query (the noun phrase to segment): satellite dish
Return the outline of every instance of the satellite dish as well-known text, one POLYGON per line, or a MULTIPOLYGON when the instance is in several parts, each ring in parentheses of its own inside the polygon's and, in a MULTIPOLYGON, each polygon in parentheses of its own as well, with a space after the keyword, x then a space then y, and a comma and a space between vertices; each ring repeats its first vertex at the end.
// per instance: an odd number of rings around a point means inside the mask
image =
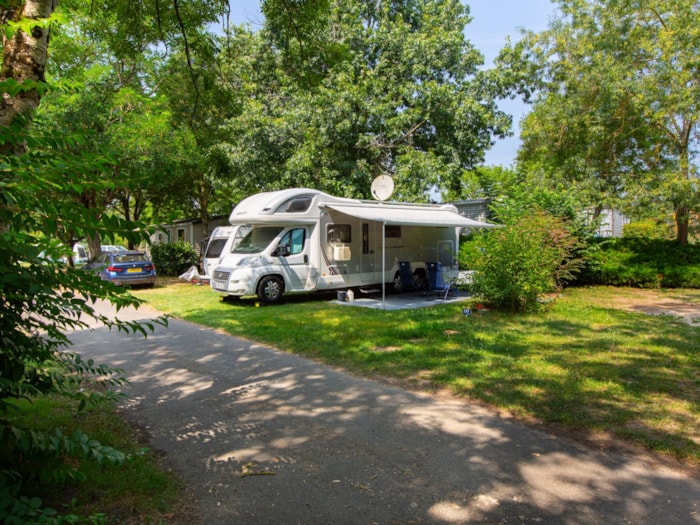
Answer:
POLYGON ((390 176, 386 175, 380 175, 375 178, 372 183, 371 188, 371 193, 374 198, 378 200, 383 201, 389 198, 392 194, 394 189, 394 185, 393 180, 390 176))

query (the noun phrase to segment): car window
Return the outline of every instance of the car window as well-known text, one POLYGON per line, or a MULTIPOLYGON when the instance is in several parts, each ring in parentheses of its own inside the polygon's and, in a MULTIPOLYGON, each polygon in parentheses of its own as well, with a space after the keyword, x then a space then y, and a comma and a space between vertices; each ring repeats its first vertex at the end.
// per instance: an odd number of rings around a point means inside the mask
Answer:
POLYGON ((115 254, 112 260, 116 263, 126 263, 143 262, 147 261, 144 255, 138 254, 115 254))

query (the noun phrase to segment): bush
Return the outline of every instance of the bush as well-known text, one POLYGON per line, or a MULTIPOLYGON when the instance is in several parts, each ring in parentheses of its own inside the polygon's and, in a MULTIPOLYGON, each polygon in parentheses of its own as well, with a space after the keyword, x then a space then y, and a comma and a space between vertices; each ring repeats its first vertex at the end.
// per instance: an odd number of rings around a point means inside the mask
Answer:
POLYGON ((648 239, 673 239, 673 232, 672 228, 662 222, 649 219, 648 220, 632 222, 623 226, 623 235, 625 238, 648 239))
POLYGON ((584 269, 576 280, 576 284, 594 284, 651 288, 665 287, 670 288, 700 288, 700 245, 692 245, 682 246, 671 240, 630 238, 598 240, 599 250, 590 252, 584 269))
POLYGON ((536 212, 521 217, 517 222, 505 228, 477 235, 469 242, 463 244, 460 250, 460 263, 465 267, 476 271, 471 290, 487 304, 513 311, 532 311, 541 307, 543 296, 561 288, 564 282, 571 280, 582 263, 573 256, 578 244, 577 239, 567 231, 565 222, 548 214, 536 212))
POLYGON ((192 266, 198 266, 199 256, 197 252, 190 243, 183 241, 167 243, 153 245, 151 249, 151 257, 156 266, 157 272, 162 275, 177 276, 183 273, 192 266))

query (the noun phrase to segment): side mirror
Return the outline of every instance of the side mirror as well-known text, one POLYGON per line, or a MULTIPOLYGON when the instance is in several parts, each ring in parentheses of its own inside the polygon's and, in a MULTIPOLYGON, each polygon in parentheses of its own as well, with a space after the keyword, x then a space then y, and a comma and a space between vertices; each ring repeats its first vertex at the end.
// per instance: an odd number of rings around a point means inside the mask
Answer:
POLYGON ((290 255, 291 251, 289 245, 285 243, 281 243, 277 248, 274 253, 273 255, 280 257, 286 257, 286 256, 290 255))

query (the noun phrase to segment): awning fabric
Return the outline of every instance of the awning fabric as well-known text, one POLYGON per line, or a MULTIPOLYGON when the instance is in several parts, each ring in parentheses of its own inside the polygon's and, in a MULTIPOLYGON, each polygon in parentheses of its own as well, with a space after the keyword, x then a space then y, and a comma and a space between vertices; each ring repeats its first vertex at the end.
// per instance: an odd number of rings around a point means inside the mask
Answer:
POLYGON ((490 228, 499 227, 496 225, 477 221, 461 216, 454 212, 447 209, 424 207, 413 207, 409 208, 393 207, 391 205, 372 207, 355 206, 329 203, 326 207, 335 211, 354 217, 369 221, 383 222, 390 225, 449 227, 478 228, 490 228))

